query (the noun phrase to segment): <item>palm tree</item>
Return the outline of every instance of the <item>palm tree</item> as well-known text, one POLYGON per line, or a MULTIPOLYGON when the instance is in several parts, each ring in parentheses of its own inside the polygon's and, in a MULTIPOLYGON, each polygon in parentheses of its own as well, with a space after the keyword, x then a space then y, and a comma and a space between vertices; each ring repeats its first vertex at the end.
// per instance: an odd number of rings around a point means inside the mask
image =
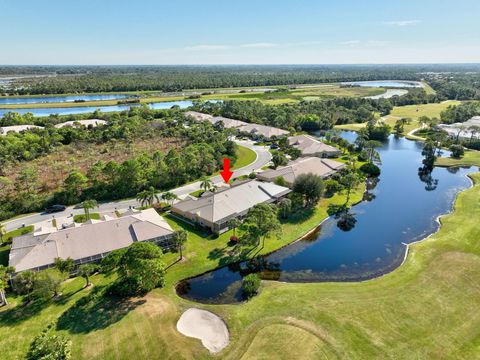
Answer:
POLYGON ((201 182, 200 187, 206 192, 212 189, 213 185, 213 183, 209 178, 205 177, 204 177, 201 182))
POLYGON ((6 297, 5 290, 8 286, 8 284, 12 274, 16 271, 15 270, 14 268, 10 266, 6 266, 0 265, 0 306, 3 305, 8 305, 8 302, 6 297))
POLYGON ((3 238, 6 233, 7 233, 6 228, 7 227, 3 224, 0 224, 0 244, 4 243, 3 242, 3 238))
POLYGON ((89 199, 91 200, 86 200, 82 202, 82 206, 84 210, 85 214, 86 221, 90 220, 90 209, 95 209, 93 208, 97 207, 97 201, 93 199, 89 199))
POLYGON ((178 199, 178 196, 175 194, 171 192, 166 192, 161 195, 161 198, 171 205, 173 205, 173 202, 178 199), (170 201, 172 202, 171 204, 169 203, 170 201))
POLYGON ((90 276, 94 274, 97 270, 97 266, 96 265, 91 263, 87 263, 80 266, 79 265, 78 271, 78 275, 82 277, 86 280, 86 284, 85 287, 87 287, 91 284, 90 280, 90 276))
POLYGON ((158 203, 160 200, 155 188, 151 186, 149 188, 137 194, 136 200, 140 202, 142 206, 146 206, 144 205, 147 204, 151 207, 152 207, 155 201, 158 203))
POLYGON ((473 125, 468 128, 468 129, 471 133, 470 142, 471 143, 473 142, 473 138, 474 138, 476 134, 480 133, 480 126, 474 125, 473 125))
POLYGON ((241 225, 241 221, 237 218, 233 218, 228 221, 228 227, 233 230, 233 236, 236 237, 236 228, 237 228, 241 225))
POLYGON ((287 218, 288 214, 290 211, 292 206, 292 202, 290 199, 286 198, 283 198, 278 201, 278 206, 282 214, 283 219, 284 218, 287 218))
POLYGON ((174 243, 175 245, 180 254, 180 258, 178 259, 182 260, 183 258, 183 247, 187 240, 187 232, 184 230, 179 230, 174 233, 174 239, 173 237, 174 243))

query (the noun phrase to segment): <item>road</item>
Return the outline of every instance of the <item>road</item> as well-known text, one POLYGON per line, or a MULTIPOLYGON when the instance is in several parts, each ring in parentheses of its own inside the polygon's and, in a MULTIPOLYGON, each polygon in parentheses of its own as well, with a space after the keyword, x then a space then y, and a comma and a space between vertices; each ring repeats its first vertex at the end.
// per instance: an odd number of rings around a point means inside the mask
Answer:
MULTIPOLYGON (((70 206, 64 211, 53 214, 37 213, 23 217, 4 222, 7 231, 13 230, 25 225, 26 226, 49 220, 53 217, 58 218, 71 216, 84 213, 83 209, 70 206)), ((249 174, 254 171, 258 170, 271 161, 271 154, 267 147, 254 145, 253 141, 234 140, 237 144, 251 149, 256 152, 257 156, 256 160, 252 163, 242 168, 234 170, 233 178, 249 174)), ((99 206, 93 211, 102 213, 105 212, 113 212, 116 210, 123 210, 132 207, 140 206, 139 202, 134 199, 128 199, 103 203, 99 203, 99 206)), ((200 189, 200 180, 177 188, 169 191, 180 197, 200 189)), ((222 177, 218 175, 211 178, 213 184, 218 186, 223 183, 222 177)))

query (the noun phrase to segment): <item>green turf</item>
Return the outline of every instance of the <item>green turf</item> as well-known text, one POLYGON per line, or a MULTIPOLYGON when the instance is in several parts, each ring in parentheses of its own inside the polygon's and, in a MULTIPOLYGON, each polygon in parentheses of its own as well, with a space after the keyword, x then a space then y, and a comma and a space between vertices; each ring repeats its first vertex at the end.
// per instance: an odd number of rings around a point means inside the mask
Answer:
MULTIPOLYGON (((74 222, 79 223, 83 223, 87 221, 86 215, 84 214, 78 214, 73 217, 74 222)), ((100 220, 100 214, 98 213, 90 213, 90 219, 93 220, 100 220)))
MULTIPOLYGON (((166 253, 165 260, 168 267, 165 288, 154 290, 145 297, 126 300, 107 300, 102 297, 80 303, 79 299, 93 290, 83 289, 84 279, 75 279, 64 284, 63 297, 51 304, 20 306, 20 298, 8 297, 13 304, 0 310, 0 328, 6 336, 0 337, 3 359, 23 358, 30 342, 49 322, 55 322, 60 332, 73 339, 73 359, 206 359, 210 358, 235 359, 297 359, 338 358, 351 359, 477 359, 480 345, 480 236, 479 217, 480 177, 478 173, 471 176, 478 185, 458 195, 453 213, 441 218, 442 228, 428 240, 412 245, 405 264, 383 277, 359 283, 314 283, 298 284, 263 281, 260 294, 242 305, 204 305, 187 301, 176 296, 172 286, 181 279, 200 273, 231 260, 228 253, 230 248, 226 244, 231 233, 222 234, 218 238, 208 237, 171 217, 166 218, 173 227, 190 230, 183 261, 177 263, 178 253, 166 253), (198 340, 180 335, 174 327, 180 315, 188 307, 199 307, 213 311, 225 320, 229 328, 231 344, 217 356, 211 356, 198 340)), ((302 219, 284 224, 282 239, 268 239, 264 253, 279 248, 317 225, 325 216, 328 203, 342 201, 342 195, 329 199, 324 199, 314 212, 306 215, 302 219)), ((97 289, 112 280, 96 274, 92 279, 97 289)), ((473 161, 480 166, 478 153, 473 161)), ((355 194, 355 201, 361 197, 360 191, 355 194)))
POLYGON ((252 163, 256 160, 257 156, 256 152, 248 148, 243 146, 237 145, 237 151, 236 149, 237 159, 235 163, 232 167, 234 169, 239 169, 244 167, 252 163))
POLYGON ((480 166, 480 151, 470 150, 466 150, 464 156, 459 159, 448 157, 444 157, 438 158, 435 164, 437 166, 447 167, 452 166, 469 166, 473 165, 476 166, 480 166))
MULTIPOLYGON (((216 238, 195 230, 176 218, 167 215, 166 219, 174 229, 184 228, 189 231, 188 239, 184 253, 185 259, 178 263, 178 253, 165 253, 164 260, 168 267, 165 288, 155 290, 144 298, 113 303, 102 298, 73 306, 82 297, 89 293, 91 289, 83 289, 84 279, 76 279, 65 284, 64 297, 57 302, 41 305, 35 303, 25 306, 20 305, 21 298, 10 296, 11 306, 0 310, 0 329, 6 331, 11 336, 0 337, 0 346, 3 350, 5 359, 22 358, 34 336, 50 322, 57 321, 62 332, 73 340, 73 358, 85 359, 172 358, 208 358, 208 354, 198 341, 181 335, 175 329, 175 323, 182 309, 190 304, 176 296, 172 287, 181 280, 238 259, 229 252, 231 248, 227 244, 232 232, 227 232, 216 238)), ((340 204, 345 200, 345 195, 337 195, 329 199, 323 199, 317 208, 310 212, 304 212, 283 224, 283 236, 279 239, 268 239, 263 250, 259 252, 253 251, 244 256, 250 256, 268 253, 291 242, 318 225, 326 215, 326 209, 330 203, 340 204)), ((91 280, 97 287, 109 281, 98 275, 91 280)), ((360 187, 352 197, 352 201, 360 201, 364 187, 360 187)))
POLYGON ((33 225, 29 225, 18 229, 16 229, 6 233, 2 238, 3 242, 11 242, 14 237, 27 234, 33 231, 34 229, 33 225))
POLYGON ((189 195, 199 198, 204 192, 204 190, 202 189, 198 189, 200 190, 197 190, 189 194, 189 195))
MULTIPOLYGON (((422 116, 426 116, 432 118, 434 117, 439 118, 441 112, 451 105, 457 105, 461 103, 460 101, 448 101, 440 103, 425 104, 401 106, 394 107, 390 114, 379 119, 381 122, 385 122, 393 128, 397 120, 404 118, 410 118, 412 121, 404 126, 405 135, 411 131, 420 127, 417 119, 422 116)), ((362 128, 365 127, 366 123, 361 123, 359 124, 348 124, 335 126, 335 128, 347 130, 357 131, 362 128)))

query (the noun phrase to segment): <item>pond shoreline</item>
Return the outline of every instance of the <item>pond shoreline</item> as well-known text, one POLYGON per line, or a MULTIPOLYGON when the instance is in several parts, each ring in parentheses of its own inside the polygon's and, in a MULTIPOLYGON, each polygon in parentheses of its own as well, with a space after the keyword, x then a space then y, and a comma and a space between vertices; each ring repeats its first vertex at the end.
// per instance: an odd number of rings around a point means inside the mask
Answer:
MULTIPOLYGON (((445 209, 445 211, 435 217, 436 226, 432 227, 426 234, 411 235, 413 242, 408 243, 403 241, 400 244, 405 246, 404 250, 395 255, 391 262, 383 266, 376 269, 367 270, 357 276, 344 276, 340 273, 331 273, 324 277, 322 271, 317 272, 318 280, 310 277, 302 275, 303 279, 299 278, 295 279, 295 271, 291 272, 293 279, 284 280, 270 279, 267 278, 263 281, 274 281, 282 283, 308 283, 331 282, 346 282, 359 283, 379 278, 391 273, 405 263, 410 251, 410 245, 425 241, 438 232, 441 228, 441 217, 455 212, 455 204, 460 193, 476 185, 470 173, 464 175, 468 180, 468 186, 457 192, 445 209), (413 240, 419 236, 423 236, 419 240, 413 240)), ((184 283, 188 283, 189 280, 197 278, 234 264, 240 264, 252 259, 245 259, 221 266, 181 280, 175 286, 176 294, 183 299, 197 303, 206 304, 234 304, 243 302, 241 301, 231 301, 225 302, 221 300, 219 302, 209 301, 215 297, 210 298, 196 299, 188 296, 188 291, 183 295, 179 285, 184 283)), ((333 216, 326 216, 319 224, 296 239, 276 249, 255 258, 259 258, 266 257, 298 242, 307 238, 318 231, 319 227, 333 216)), ((364 202, 363 199, 351 205, 352 207, 364 202)), ((413 142, 419 142, 415 140, 409 140, 413 142)), ((232 270, 236 272, 239 270, 232 270)))

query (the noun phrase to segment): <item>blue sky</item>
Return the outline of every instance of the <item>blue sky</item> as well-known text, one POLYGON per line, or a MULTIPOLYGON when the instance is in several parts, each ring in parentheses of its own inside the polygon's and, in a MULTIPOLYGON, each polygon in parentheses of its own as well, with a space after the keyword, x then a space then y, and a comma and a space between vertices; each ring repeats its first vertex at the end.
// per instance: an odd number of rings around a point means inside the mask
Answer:
POLYGON ((168 1, 138 0, 134 1, 110 0, 57 1, 49 0, 0 0, 0 64, 234 64, 411 63, 480 62, 480 0, 404 0, 400 1, 376 0, 256 0, 228 1, 206 0, 200 1, 186 0, 168 1))

